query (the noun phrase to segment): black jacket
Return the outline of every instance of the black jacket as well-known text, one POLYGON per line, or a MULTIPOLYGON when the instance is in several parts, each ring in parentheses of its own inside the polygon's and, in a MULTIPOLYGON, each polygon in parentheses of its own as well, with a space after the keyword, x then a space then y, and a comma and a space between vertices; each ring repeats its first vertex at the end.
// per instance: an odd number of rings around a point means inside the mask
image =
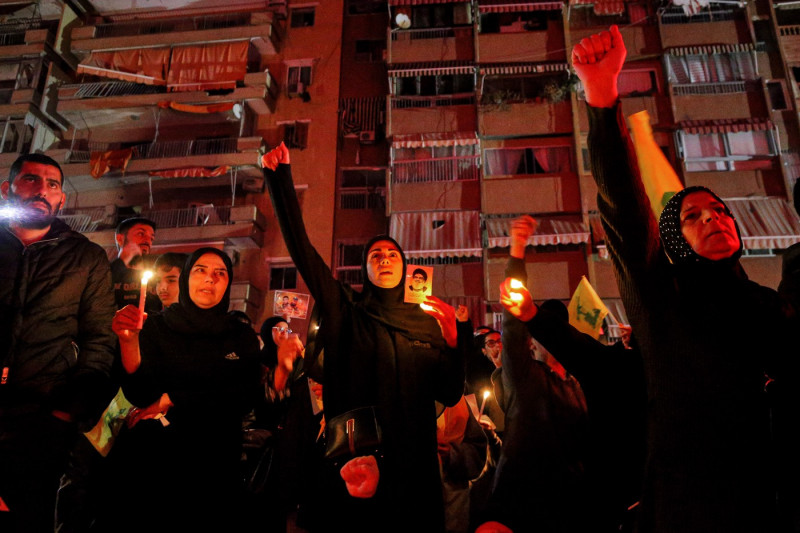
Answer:
POLYGON ((106 406, 108 398, 103 394, 114 358, 115 340, 111 325, 115 310, 108 259, 103 249, 56 219, 43 239, 26 247, 4 224, 0 226, 0 347, 0 357, 7 379, 0 387, 0 409, 10 413, 36 409, 65 411, 81 424, 91 427, 106 406))

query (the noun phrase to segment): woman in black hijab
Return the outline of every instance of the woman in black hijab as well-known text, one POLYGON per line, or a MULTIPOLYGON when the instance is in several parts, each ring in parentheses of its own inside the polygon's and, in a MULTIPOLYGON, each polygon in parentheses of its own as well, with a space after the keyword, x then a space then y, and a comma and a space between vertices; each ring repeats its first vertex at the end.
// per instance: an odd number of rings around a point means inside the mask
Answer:
MULTIPOLYGON (((261 391, 257 339, 251 328, 227 314, 230 297, 232 266, 227 254, 212 248, 202 248, 192 253, 181 273, 179 302, 146 320, 141 331, 117 316, 114 328, 118 335, 128 371, 132 373, 123 387, 126 397, 135 405, 144 407, 133 410, 128 419, 130 434, 127 446, 129 495, 138 493, 136 515, 118 526, 133 529, 142 525, 168 530, 227 527, 238 517, 237 506, 240 495, 241 424, 243 415, 253 404, 261 391)), ((118 314, 132 317, 139 309, 129 306, 118 314)))
POLYGON ((380 476, 376 493, 371 498, 357 498, 349 495, 337 468, 331 468, 326 477, 325 515, 332 529, 340 527, 353 531, 441 531, 445 525, 437 453, 435 400, 451 407, 460 399, 464 384, 463 351, 457 348, 454 309, 434 297, 428 300, 433 309, 426 313, 419 306, 402 302, 406 263, 401 247, 388 236, 377 236, 365 245, 363 288, 360 293, 336 279, 308 240, 291 177, 287 149, 282 145, 265 157, 265 175, 283 236, 293 260, 321 312, 321 326, 316 340, 324 347, 323 383, 326 421, 358 407, 373 406, 377 408, 383 434, 383 457, 378 461, 380 476))

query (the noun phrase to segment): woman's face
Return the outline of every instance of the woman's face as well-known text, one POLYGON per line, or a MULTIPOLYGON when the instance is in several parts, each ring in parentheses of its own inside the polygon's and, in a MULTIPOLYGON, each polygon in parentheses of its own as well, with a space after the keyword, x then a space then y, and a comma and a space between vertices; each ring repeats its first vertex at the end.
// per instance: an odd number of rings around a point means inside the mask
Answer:
POLYGON ((369 250, 367 254, 367 263, 366 267, 369 280, 377 287, 389 289, 397 286, 401 283, 403 275, 403 263, 402 256, 396 245, 390 241, 381 240, 374 243, 369 250))
POLYGON ((285 341, 288 337, 291 331, 287 322, 282 321, 275 324, 272 328, 272 339, 275 345, 278 346, 285 341))
POLYGON ((188 281, 189 295, 193 303, 202 309, 209 309, 220 303, 226 291, 229 282, 229 275, 225 263, 217 254, 207 253, 199 257, 190 270, 188 281))
POLYGON ((699 256, 712 260, 718 260, 728 258, 739 250, 739 239, 734 220, 728 213, 724 205, 706 190, 689 193, 682 201, 680 213, 681 232, 688 243, 699 256))

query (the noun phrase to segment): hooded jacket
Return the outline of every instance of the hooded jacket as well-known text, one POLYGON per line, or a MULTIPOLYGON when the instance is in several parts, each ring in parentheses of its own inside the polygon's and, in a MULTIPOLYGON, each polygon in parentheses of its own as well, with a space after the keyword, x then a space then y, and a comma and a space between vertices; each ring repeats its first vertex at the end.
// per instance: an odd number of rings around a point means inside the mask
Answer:
POLYGON ((110 327, 115 310, 108 259, 102 248, 72 230, 61 220, 55 219, 46 235, 40 240, 25 247, 4 223, 0 227, 0 359, 5 377, 0 385, 0 411, 43 409, 47 411, 58 410, 66 412, 88 429, 95 423, 109 400, 104 393, 114 358, 116 339, 110 327))

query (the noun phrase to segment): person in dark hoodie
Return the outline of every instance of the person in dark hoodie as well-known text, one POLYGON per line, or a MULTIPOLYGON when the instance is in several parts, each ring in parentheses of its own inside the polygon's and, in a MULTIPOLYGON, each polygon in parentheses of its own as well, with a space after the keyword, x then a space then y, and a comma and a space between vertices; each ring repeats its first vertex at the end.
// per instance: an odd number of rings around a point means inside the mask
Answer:
POLYGON ((617 79, 627 52, 618 28, 612 25, 611 30, 582 39, 572 50, 573 65, 584 85, 590 124, 588 141, 593 175, 598 185, 598 204, 619 289, 643 358, 648 393, 647 452, 638 530, 642 532, 767 532, 781 530, 776 505, 776 464, 770 441, 769 410, 764 390, 765 374, 795 390, 796 358, 788 355, 791 334, 777 293, 748 279, 739 261, 743 245, 735 219, 726 204, 708 188, 694 186, 682 190, 669 199, 657 225, 637 169, 636 157, 620 112, 617 79))
POLYGON ((232 264, 227 255, 215 248, 201 248, 190 255, 180 276, 179 302, 148 318, 140 329, 138 322, 142 315, 137 307, 130 305, 120 310, 114 318, 113 327, 119 338, 124 367, 130 375, 122 387, 126 396, 136 407, 128 417, 129 433, 126 440, 127 471, 123 474, 128 491, 123 500, 139 508, 115 525, 128 531, 139 531, 144 527, 161 531, 197 529, 235 529, 235 520, 240 517, 242 486, 240 472, 242 417, 263 393, 258 362, 259 345, 253 329, 227 314, 230 298, 232 264))
POLYGON ((281 145, 261 159, 273 206, 290 255, 320 309, 321 325, 316 341, 324 347, 323 383, 326 422, 355 408, 373 406, 377 410, 383 436, 383 447, 376 492, 370 497, 346 483, 348 468, 370 462, 371 456, 352 459, 340 470, 332 468, 327 478, 326 507, 325 515, 349 531, 373 531, 444 530, 444 515, 437 452, 435 401, 451 407, 460 399, 464 388, 463 341, 459 349, 459 339, 469 339, 469 331, 458 335, 454 309, 437 298, 428 297, 429 311, 423 311, 420 305, 403 303, 406 262, 401 246, 388 236, 377 236, 366 244, 362 270, 364 282, 360 293, 337 281, 309 241, 291 178, 288 149, 281 145))

